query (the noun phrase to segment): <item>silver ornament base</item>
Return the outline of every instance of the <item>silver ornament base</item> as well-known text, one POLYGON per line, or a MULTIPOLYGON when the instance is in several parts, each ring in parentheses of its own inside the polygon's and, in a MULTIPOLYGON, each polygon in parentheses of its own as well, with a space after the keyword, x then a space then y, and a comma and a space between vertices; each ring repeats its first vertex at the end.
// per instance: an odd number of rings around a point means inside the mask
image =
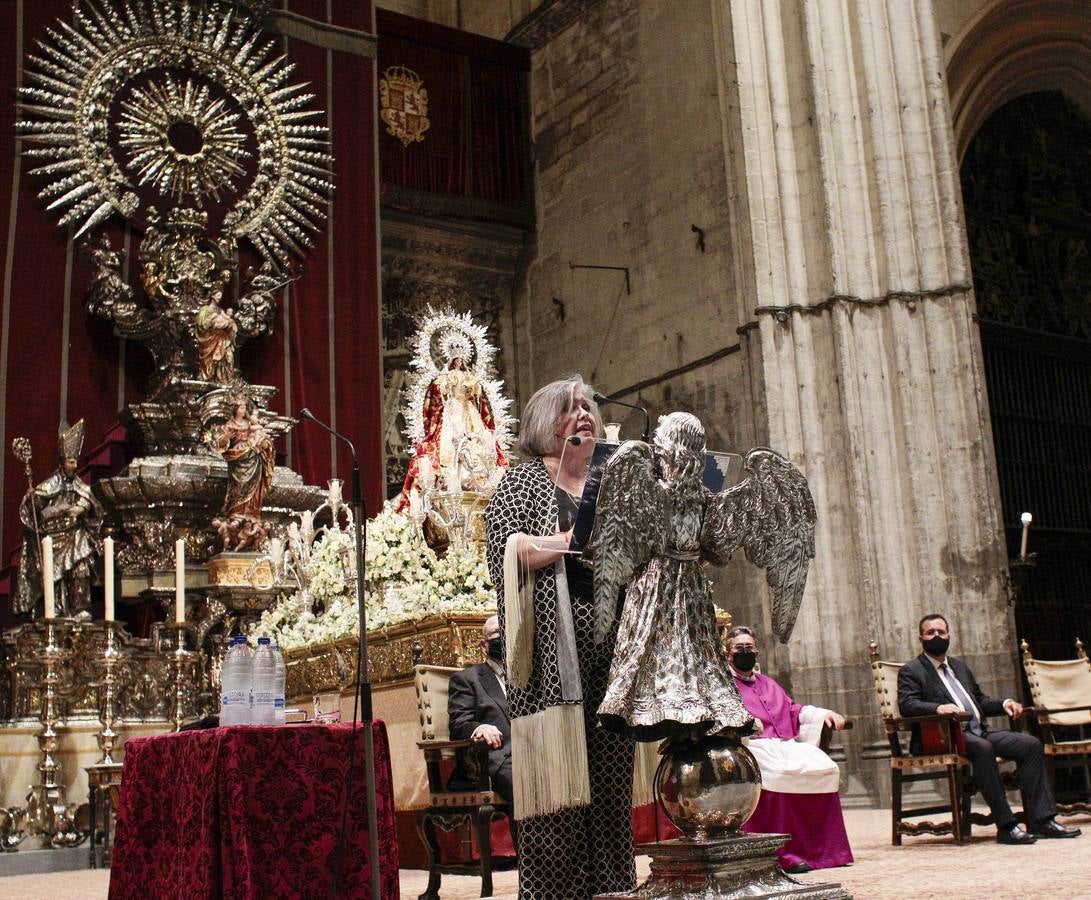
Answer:
POLYGON ((800 882, 785 874, 776 864, 776 851, 789 840, 789 835, 735 833, 727 836, 701 840, 684 838, 636 846, 637 853, 647 853, 651 858, 651 876, 633 892, 600 894, 594 900, 613 900, 617 898, 668 898, 675 900, 759 900, 763 898, 807 898, 811 900, 851 900, 851 895, 837 883, 809 884, 800 882))

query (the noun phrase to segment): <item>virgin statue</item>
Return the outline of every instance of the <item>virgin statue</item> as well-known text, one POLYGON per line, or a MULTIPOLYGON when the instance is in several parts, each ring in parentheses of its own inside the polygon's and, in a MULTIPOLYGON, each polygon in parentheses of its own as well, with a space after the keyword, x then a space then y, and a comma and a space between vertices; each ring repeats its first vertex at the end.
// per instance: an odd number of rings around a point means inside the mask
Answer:
POLYGON ((199 365, 199 377, 204 380, 228 385, 236 379, 234 359, 238 326, 230 312, 220 305, 224 293, 217 287, 210 292, 207 303, 198 309, 195 326, 199 365))
POLYGON ((257 544, 268 529, 261 525, 261 513, 264 497, 272 481, 275 465, 275 454, 273 441, 245 402, 240 401, 234 405, 232 417, 223 423, 213 445, 228 464, 229 481, 220 517, 212 522, 219 531, 226 550, 242 550, 257 544))
POLYGON ((410 424, 409 432, 414 448, 398 506, 400 512, 408 506, 412 491, 433 487, 449 490, 491 490, 508 465, 504 450, 509 420, 502 407, 499 423, 496 414, 498 406, 506 407, 507 403, 499 394, 500 383, 480 376, 475 369, 484 370, 494 351, 484 338, 484 330, 472 324, 468 317, 444 313, 426 321, 417 342, 427 354, 413 361, 418 372, 407 393, 406 417, 410 424))

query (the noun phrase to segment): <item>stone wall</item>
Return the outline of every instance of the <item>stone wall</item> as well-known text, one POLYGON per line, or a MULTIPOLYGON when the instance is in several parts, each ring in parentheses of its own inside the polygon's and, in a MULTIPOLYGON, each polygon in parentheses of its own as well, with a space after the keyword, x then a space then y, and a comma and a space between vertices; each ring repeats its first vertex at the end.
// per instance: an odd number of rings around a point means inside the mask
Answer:
MULTIPOLYGON (((536 165, 537 248, 515 310, 520 357, 529 361, 519 374, 522 398, 536 385, 576 370, 606 393, 621 392, 628 401, 657 400, 652 389, 665 374, 736 345, 734 303, 730 297, 730 233, 709 23, 700 21, 701 6, 608 0, 597 4, 534 53, 531 88, 536 165)), ((716 384, 727 391, 731 379, 718 371, 716 384)))

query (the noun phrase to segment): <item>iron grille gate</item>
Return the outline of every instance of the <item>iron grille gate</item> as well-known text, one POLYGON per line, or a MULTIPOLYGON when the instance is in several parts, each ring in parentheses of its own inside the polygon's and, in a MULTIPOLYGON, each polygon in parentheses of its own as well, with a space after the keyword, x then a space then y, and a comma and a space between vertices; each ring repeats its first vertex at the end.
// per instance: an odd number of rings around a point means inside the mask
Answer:
POLYGON ((1030 573, 1015 610, 1018 637, 1027 639, 1036 657, 1051 659, 1072 658, 1077 635, 1091 645, 1091 341, 982 321, 980 325, 989 400, 1009 558, 1018 556, 1021 535, 1020 514, 1027 510, 1034 515, 1029 550, 1038 554, 1038 567, 1030 573))

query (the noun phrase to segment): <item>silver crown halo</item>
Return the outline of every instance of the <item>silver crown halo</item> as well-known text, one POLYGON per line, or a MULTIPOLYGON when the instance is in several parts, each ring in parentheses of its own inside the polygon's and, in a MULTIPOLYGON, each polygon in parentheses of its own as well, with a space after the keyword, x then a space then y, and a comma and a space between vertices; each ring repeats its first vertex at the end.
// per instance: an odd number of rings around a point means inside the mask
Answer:
POLYGON ((265 39, 252 12, 226 0, 192 3, 160 0, 75 0, 71 22, 59 19, 26 60, 17 126, 26 156, 40 163, 31 173, 49 179, 39 195, 59 217, 60 227, 74 226, 77 237, 117 213, 128 219, 150 206, 209 205, 225 210, 223 232, 248 240, 277 267, 288 267, 292 256, 302 256, 322 226, 333 187, 328 127, 305 83, 289 83, 294 68, 272 39, 265 39))
POLYGON ((429 305, 418 318, 419 327, 411 342, 412 357, 402 396, 402 411, 407 424, 406 435, 410 446, 416 446, 425 437, 424 402, 429 386, 454 357, 461 357, 478 378, 494 419, 496 440, 503 451, 507 453, 513 438, 512 432, 516 421, 508 412, 512 401, 503 394, 504 382, 496 378, 494 363, 496 349, 489 340, 486 328, 475 323, 470 313, 456 313, 450 308, 437 309, 429 305))

